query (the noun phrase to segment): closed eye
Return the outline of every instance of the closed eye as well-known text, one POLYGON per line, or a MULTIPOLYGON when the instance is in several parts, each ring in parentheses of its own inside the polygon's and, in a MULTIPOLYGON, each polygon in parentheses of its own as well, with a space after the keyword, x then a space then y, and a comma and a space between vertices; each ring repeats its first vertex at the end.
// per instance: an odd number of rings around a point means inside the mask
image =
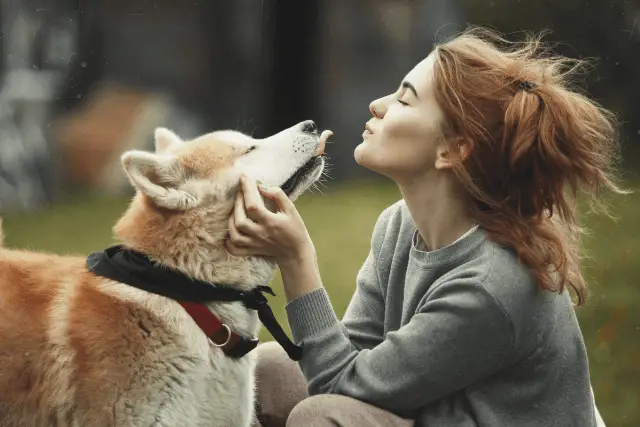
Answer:
POLYGON ((401 104, 405 106, 406 106, 410 105, 406 102, 399 99, 397 101, 401 104))
POLYGON ((244 153, 247 154, 253 151, 258 147, 254 145, 250 147, 249 147, 247 151, 244 153))

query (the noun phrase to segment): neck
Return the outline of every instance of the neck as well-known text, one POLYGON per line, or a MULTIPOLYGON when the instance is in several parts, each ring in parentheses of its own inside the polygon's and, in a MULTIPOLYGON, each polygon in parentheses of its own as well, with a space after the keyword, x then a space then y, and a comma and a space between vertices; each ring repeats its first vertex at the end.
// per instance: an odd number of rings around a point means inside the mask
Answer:
MULTIPOLYGON (((114 228, 115 235, 126 247, 141 252, 157 262, 175 269, 192 278, 214 284, 222 285, 244 291, 252 289, 257 285, 266 285, 271 279, 275 267, 262 258, 244 258, 231 256, 224 247, 224 237, 227 227, 227 222, 232 206, 219 205, 182 212, 173 212, 159 209, 142 196, 137 195, 126 212, 114 228)), ((254 338, 259 331, 260 323, 256 312, 248 309, 240 302, 211 302, 206 305, 219 319, 237 333, 248 338, 254 338)))
POLYGON ((224 246, 224 238, 227 228, 227 221, 232 208, 232 203, 192 209, 186 212, 175 212, 159 209, 142 196, 137 195, 128 210, 114 228, 115 236, 126 246, 145 254, 155 261, 180 271, 189 277, 211 283, 226 285, 242 290, 248 290, 258 285, 266 285, 271 280, 275 267, 271 262, 259 257, 234 257, 227 252, 224 246))
POLYGON ((451 174, 438 171, 431 171, 432 176, 409 179, 398 184, 399 189, 414 221, 421 237, 429 251, 440 249, 452 243, 466 232, 474 225, 467 212, 464 199, 451 174))

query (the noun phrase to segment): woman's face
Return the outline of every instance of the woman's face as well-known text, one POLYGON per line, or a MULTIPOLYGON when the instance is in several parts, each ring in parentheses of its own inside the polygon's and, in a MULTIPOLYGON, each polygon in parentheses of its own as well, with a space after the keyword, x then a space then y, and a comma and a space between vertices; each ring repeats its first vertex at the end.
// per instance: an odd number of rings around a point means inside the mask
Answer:
POLYGON ((422 177, 432 170, 438 168, 437 161, 440 138, 440 125, 444 119, 444 114, 434 98, 433 80, 434 54, 432 53, 407 74, 396 92, 374 101, 369 106, 374 117, 367 122, 362 142, 355 150, 354 156, 357 163, 369 169, 386 176, 398 182, 422 177))

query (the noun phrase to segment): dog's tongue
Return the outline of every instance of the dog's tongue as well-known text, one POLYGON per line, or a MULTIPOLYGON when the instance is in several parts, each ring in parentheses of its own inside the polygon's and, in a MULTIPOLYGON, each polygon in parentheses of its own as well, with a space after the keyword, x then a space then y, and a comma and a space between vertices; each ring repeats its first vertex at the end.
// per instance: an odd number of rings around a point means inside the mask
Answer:
POLYGON ((319 140, 319 143, 314 155, 319 156, 323 155, 328 138, 334 134, 331 130, 326 130, 321 133, 319 140))

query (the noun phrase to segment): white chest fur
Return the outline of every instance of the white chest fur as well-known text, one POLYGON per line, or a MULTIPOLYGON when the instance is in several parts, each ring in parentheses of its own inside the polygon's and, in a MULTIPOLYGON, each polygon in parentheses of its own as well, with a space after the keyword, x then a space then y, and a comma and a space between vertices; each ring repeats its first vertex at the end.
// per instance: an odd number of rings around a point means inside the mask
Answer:
MULTIPOLYGON (((151 331, 151 335, 156 335, 143 356, 145 374, 131 379, 130 392, 124 392, 114 404, 115 426, 170 426, 183 425, 187 419, 190 426, 249 426, 253 418, 255 357, 253 351, 240 359, 230 358, 212 344, 183 308, 171 300, 118 284, 111 284, 104 289, 122 299, 136 302, 144 310, 163 320, 166 330, 151 331)), ((253 337, 258 333, 259 321, 255 311, 248 310, 239 302, 233 303, 213 304, 209 307, 225 323, 237 333, 246 337, 253 337)))

